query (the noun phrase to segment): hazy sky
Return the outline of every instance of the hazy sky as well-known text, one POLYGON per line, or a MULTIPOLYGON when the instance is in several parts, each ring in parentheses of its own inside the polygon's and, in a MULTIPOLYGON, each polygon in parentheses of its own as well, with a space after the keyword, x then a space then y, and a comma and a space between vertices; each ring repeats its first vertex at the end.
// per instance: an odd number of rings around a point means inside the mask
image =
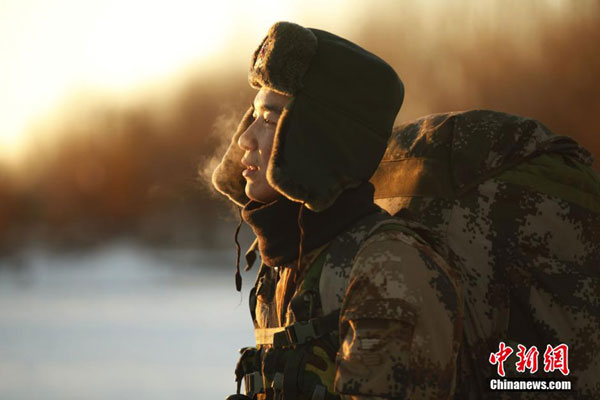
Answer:
POLYGON ((231 20, 227 18, 229 3, 220 1, 212 2, 210 9, 201 6, 201 2, 167 2, 91 0, 82 1, 68 0, 40 1, 30 0, 0 1, 1 22, 0 27, 0 88, 0 145, 6 149, 14 149, 34 117, 46 111, 70 92, 92 87, 100 87, 104 90, 123 90, 166 75, 181 66, 208 55, 218 47, 231 20), (195 39, 182 41, 181 37, 195 39), (203 17, 209 12, 210 18, 203 17))
POLYGON ((277 19, 293 17, 301 7, 308 6, 316 2, 285 1, 255 2, 228 0, 209 1, 87 0, 2 0, 0 6, 0 121, 0 157, 17 153, 25 133, 36 118, 48 112, 70 94, 78 91, 94 89, 120 94, 157 80, 168 79, 180 70, 203 61, 213 55, 227 42, 237 40, 255 40, 277 19), (239 31, 240 25, 245 27, 246 36, 242 38, 231 37, 235 31, 239 31))

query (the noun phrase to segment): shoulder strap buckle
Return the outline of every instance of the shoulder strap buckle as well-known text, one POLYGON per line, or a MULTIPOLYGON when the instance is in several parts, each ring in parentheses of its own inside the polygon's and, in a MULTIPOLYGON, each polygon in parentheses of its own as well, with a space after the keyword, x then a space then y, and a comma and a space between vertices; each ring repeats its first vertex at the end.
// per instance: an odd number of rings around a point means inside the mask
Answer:
POLYGON ((304 343, 314 339, 319 336, 316 330, 314 325, 314 321, 310 320, 305 322, 299 321, 291 325, 286 327, 285 332, 290 343, 295 344, 304 343))
POLYGON ((339 315, 340 310, 338 309, 324 316, 315 318, 308 321, 298 321, 276 332, 272 336, 272 345, 277 348, 286 346, 302 344, 321 337, 338 329, 339 315))

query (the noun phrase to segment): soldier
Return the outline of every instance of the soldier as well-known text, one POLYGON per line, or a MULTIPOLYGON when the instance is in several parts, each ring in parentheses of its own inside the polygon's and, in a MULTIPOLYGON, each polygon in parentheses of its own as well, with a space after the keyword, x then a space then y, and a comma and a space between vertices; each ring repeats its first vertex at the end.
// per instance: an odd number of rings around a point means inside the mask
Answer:
MULTIPOLYGON (((213 176, 213 185, 241 208, 242 219, 252 227, 262 262, 249 301, 255 329, 256 346, 244 348, 235 372, 239 390, 230 399, 323 399, 450 398, 454 395, 457 356, 462 335, 462 298, 454 273, 423 238, 423 227, 390 216, 373 204, 374 188, 368 181, 380 162, 403 98, 402 82, 386 62, 355 44, 330 33, 284 22, 274 24, 252 57, 248 81, 258 91, 213 176), (239 394, 243 378, 247 395, 239 394)), ((241 287, 238 255, 237 288, 241 287)))

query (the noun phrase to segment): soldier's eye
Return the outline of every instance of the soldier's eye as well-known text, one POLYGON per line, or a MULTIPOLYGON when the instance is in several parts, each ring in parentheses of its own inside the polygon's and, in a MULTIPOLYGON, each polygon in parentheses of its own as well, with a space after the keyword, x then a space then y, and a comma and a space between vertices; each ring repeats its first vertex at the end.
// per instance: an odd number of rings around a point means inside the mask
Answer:
POLYGON ((266 124, 269 125, 277 125, 277 121, 279 121, 279 113, 278 113, 271 111, 267 111, 269 112, 265 112, 264 115, 263 119, 264 119, 266 124))
POLYGON ((277 116, 272 113, 269 113, 265 115, 263 119, 264 119, 265 123, 269 125, 276 125, 278 120, 277 116))

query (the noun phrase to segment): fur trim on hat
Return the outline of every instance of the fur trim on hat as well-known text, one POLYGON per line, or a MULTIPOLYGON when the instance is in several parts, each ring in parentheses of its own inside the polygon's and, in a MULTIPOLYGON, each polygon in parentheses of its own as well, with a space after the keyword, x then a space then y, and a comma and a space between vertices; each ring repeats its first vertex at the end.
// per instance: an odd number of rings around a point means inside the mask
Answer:
POLYGON ((310 30, 296 24, 287 22, 278 22, 271 27, 267 35, 253 54, 249 75, 249 82, 252 87, 259 89, 263 86, 275 91, 286 95, 293 96, 302 88, 302 80, 317 50, 317 38, 310 30))
POLYGON ((241 160, 244 154, 244 150, 239 147, 237 143, 239 138, 246 130, 254 120, 252 116, 253 108, 251 107, 246 113, 242 119, 221 162, 214 171, 212 177, 213 186, 221 193, 225 195, 231 200, 239 206, 246 204, 249 200, 245 193, 245 179, 242 174, 245 167, 241 164, 241 160))

